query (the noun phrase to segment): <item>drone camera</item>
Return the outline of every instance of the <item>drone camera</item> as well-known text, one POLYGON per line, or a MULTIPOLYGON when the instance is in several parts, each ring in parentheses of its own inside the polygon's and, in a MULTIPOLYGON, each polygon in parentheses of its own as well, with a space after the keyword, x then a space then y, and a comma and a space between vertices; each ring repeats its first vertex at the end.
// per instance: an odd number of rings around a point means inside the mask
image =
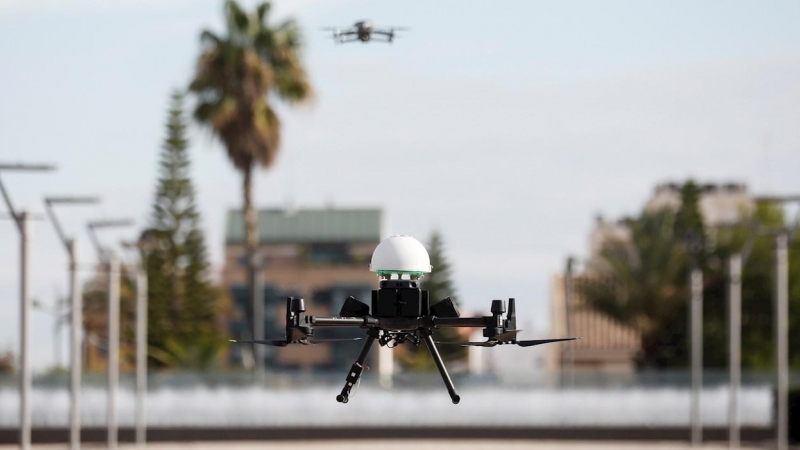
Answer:
POLYGON ((429 308, 428 291, 424 291, 420 289, 420 282, 417 280, 382 280, 380 284, 380 290, 372 290, 372 307, 373 315, 377 317, 401 317, 416 318, 428 314, 429 308))

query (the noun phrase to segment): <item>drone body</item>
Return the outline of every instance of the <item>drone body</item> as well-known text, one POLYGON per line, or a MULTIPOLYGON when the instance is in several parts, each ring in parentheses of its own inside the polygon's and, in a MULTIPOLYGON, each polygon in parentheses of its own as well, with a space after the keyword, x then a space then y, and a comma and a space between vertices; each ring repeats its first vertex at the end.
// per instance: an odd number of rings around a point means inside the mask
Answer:
POLYGON ((349 341, 361 339, 314 339, 314 329, 328 327, 358 327, 366 330, 366 340, 360 353, 349 371, 344 388, 336 398, 340 403, 347 403, 352 389, 360 379, 368 353, 376 340, 382 346, 392 347, 404 343, 416 345, 425 344, 438 368, 453 403, 458 404, 460 399, 445 367, 432 336, 433 330, 440 328, 466 327, 483 328, 483 335, 488 340, 480 342, 452 342, 443 344, 491 347, 510 344, 526 347, 555 342, 572 340, 577 338, 533 340, 517 340, 515 299, 492 301, 490 316, 462 318, 452 300, 448 297, 431 305, 428 292, 421 288, 420 278, 431 270, 428 254, 423 245, 410 236, 393 236, 381 242, 373 253, 370 269, 380 276, 380 288, 372 291, 370 304, 364 303, 351 296, 344 303, 338 316, 307 316, 303 299, 288 297, 286 304, 286 337, 282 340, 233 341, 235 342, 286 346, 290 344, 312 344, 335 341, 349 341))
POLYGON ((351 27, 343 29, 332 27, 322 28, 326 31, 332 31, 335 42, 340 43, 346 43, 359 41, 366 43, 374 39, 384 42, 392 43, 396 36, 395 32, 406 30, 405 27, 376 28, 371 21, 358 21, 351 27))

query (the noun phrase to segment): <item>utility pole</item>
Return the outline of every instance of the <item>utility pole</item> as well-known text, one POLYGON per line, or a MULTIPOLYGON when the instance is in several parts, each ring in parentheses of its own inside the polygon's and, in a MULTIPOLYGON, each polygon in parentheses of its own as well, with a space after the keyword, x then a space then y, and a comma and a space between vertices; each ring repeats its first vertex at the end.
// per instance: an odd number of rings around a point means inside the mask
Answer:
POLYGON ((80 436, 81 431, 80 418, 80 393, 82 373, 81 333, 83 322, 82 288, 79 281, 78 270, 78 248, 77 239, 67 237, 55 212, 54 205, 61 204, 69 205, 82 204, 94 204, 99 203, 99 199, 94 197, 45 197, 45 204, 47 212, 59 238, 66 250, 68 257, 70 284, 70 305, 69 309, 70 325, 70 442, 70 450, 79 450, 81 441, 80 436))
MULTIPOLYGON (((19 442, 22 450, 29 450, 31 442, 31 411, 29 402, 32 384, 29 354, 29 320, 31 304, 28 291, 29 281, 29 255, 28 251, 30 235, 30 213, 23 211, 18 213, 15 209, 11 200, 1 180, 0 181, 0 190, 10 214, 14 220, 20 235, 20 371, 20 435, 19 442)), ((0 171, 54 171, 56 166, 40 164, 35 165, 17 164, 0 164, 0 171)))

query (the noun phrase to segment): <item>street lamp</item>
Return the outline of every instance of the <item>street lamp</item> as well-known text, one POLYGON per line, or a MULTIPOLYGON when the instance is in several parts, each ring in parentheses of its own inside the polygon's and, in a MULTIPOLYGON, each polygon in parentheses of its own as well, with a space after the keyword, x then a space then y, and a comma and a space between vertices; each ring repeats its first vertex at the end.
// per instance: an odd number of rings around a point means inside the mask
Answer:
MULTIPOLYGON (((29 230, 28 222, 30 214, 25 211, 17 212, 4 186, 0 179, 0 190, 10 214, 14 220, 20 235, 20 315, 21 319, 20 326, 20 443, 22 450, 29 450, 31 441, 31 414, 29 401, 32 382, 29 355, 29 331, 30 299, 28 298, 29 230)), ((18 164, 0 164, 0 172, 7 171, 52 171, 56 169, 55 165, 43 164, 18 164)))
POLYGON ((78 251, 77 239, 67 237, 55 213, 54 205, 80 205, 97 204, 100 200, 96 197, 45 197, 45 203, 47 212, 61 241, 65 248, 69 259, 70 292, 71 298, 70 307, 71 313, 70 318, 71 322, 70 337, 70 449, 75 450, 80 447, 80 417, 79 396, 81 384, 82 368, 80 333, 83 319, 82 290, 78 278, 77 250, 78 251))
POLYGON ((106 268, 108 279, 108 360, 108 388, 107 411, 108 419, 107 424, 108 428, 107 443, 109 449, 116 450, 118 442, 118 434, 116 403, 116 396, 119 378, 119 316, 120 290, 120 261, 112 255, 105 252, 98 239, 96 233, 98 229, 129 226, 133 224, 132 220, 124 219, 122 220, 104 220, 92 221, 87 224, 90 237, 100 257, 106 268))
POLYGON ((140 447, 146 443, 146 420, 145 397, 147 389, 147 353, 146 348, 147 344, 148 290, 147 257, 157 244, 155 230, 149 229, 144 231, 137 242, 123 242, 123 247, 138 250, 140 263, 136 268, 136 292, 137 296, 136 305, 136 373, 135 416, 135 441, 140 447))
MULTIPOLYGON (((788 381, 789 376, 788 357, 788 336, 789 332, 788 317, 789 312, 788 303, 788 291, 789 287, 788 270, 788 247, 790 238, 794 236, 800 223, 799 219, 793 227, 784 226, 767 230, 775 239, 775 287, 774 291, 775 313, 775 323, 777 388, 776 440, 778 450, 786 450, 788 446, 788 381)), ((756 202, 785 204, 800 202, 800 195, 786 195, 784 196, 760 196, 755 198, 756 202)))

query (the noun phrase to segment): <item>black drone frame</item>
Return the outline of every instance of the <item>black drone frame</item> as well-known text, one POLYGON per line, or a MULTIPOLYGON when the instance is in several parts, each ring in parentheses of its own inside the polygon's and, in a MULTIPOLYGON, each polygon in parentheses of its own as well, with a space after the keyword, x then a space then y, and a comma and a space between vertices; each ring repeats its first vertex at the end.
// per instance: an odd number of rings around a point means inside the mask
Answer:
POLYGON ((282 347, 291 344, 309 345, 327 342, 360 340, 362 338, 340 339, 313 339, 315 328, 332 327, 357 327, 366 329, 366 340, 362 349, 347 375, 345 385, 336 399, 341 403, 348 403, 352 388, 359 382, 369 352, 376 340, 382 346, 392 346, 407 342, 417 345, 425 343, 439 371, 453 403, 458 405, 460 398, 443 362, 432 336, 433 329, 464 327, 483 328, 483 335, 488 340, 479 342, 446 342, 442 344, 490 347, 509 344, 527 347, 554 342, 574 340, 578 338, 530 340, 517 340, 515 298, 509 298, 507 311, 504 300, 492 300, 490 316, 461 318, 456 306, 449 297, 429 307, 428 291, 421 290, 419 280, 385 279, 380 282, 380 290, 372 290, 372 307, 350 296, 345 301, 337 317, 305 315, 304 299, 288 297, 286 303, 286 335, 284 340, 245 340, 232 342, 273 345, 282 347))

